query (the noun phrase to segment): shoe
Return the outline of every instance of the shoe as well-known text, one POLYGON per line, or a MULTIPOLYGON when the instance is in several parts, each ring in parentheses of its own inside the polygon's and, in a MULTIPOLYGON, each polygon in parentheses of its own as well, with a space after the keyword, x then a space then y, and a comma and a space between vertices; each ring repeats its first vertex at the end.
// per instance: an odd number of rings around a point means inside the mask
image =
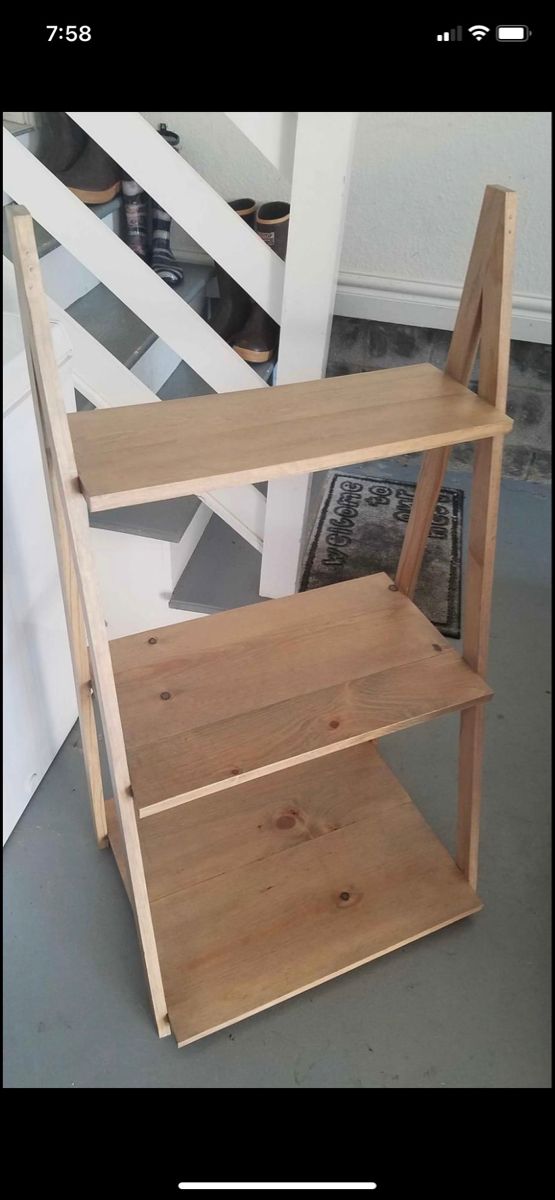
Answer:
POLYGON ((158 126, 158 131, 173 148, 178 148, 180 139, 178 134, 172 131, 168 130, 165 123, 160 123, 158 126))
POLYGON ((72 166, 85 148, 89 136, 64 112, 34 112, 38 134, 38 145, 36 156, 53 174, 58 175, 72 166))
MULTIPOLYGON (((165 282, 174 287, 183 281, 183 271, 172 253, 170 244, 171 226, 171 216, 153 200, 152 202, 152 247, 150 264, 152 268, 165 282)), ((177 150, 179 143, 179 135, 167 129, 167 125, 160 123, 157 130, 170 146, 177 150)))
POLYGON ((98 145, 64 112, 44 112, 36 114, 39 133, 37 157, 62 182, 85 203, 93 205, 103 203, 115 197, 121 190, 122 171, 104 150, 98 145))
MULTIPOLYGON (((216 301, 213 314, 208 322, 211 328, 226 341, 231 341, 247 321, 252 302, 248 294, 220 265, 216 263, 216 275, 220 298, 216 301)), ((244 198, 229 202, 230 207, 252 228, 254 228, 256 205, 254 199, 244 198)))
MULTIPOLYGON (((270 361, 276 352, 279 339, 279 325, 257 304, 252 302, 249 317, 240 332, 233 340, 233 348, 245 361, 259 363, 270 361)), ((281 259, 285 261, 289 225, 290 205, 284 202, 271 202, 261 205, 257 213, 255 226, 257 234, 278 254, 281 259)))
POLYGON ((150 241, 149 234, 149 198, 140 185, 130 178, 123 178, 122 183, 123 209, 125 224, 125 239, 127 244, 143 261, 147 262, 149 258, 150 241))

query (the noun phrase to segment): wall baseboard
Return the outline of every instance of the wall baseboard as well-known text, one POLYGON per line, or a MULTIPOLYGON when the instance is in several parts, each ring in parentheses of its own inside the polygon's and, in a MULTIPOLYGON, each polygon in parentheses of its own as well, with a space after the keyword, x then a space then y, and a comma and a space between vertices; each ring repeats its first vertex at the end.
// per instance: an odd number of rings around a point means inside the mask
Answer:
MULTIPOLYGON (((452 330, 462 289, 454 286, 374 276, 369 274, 340 272, 335 307, 335 315, 421 327, 452 330)), ((547 344, 551 344, 551 303, 550 298, 516 293, 513 298, 513 314, 512 339, 547 344)))
MULTIPOLYGON (((367 273, 340 272, 334 310, 336 315, 389 323, 452 331, 462 289, 456 286, 375 276, 367 273)), ((513 298, 512 339, 551 345, 551 300, 547 297, 516 293, 513 298)), ((212 261, 201 249, 175 246, 173 251, 181 261, 206 264, 212 261)))

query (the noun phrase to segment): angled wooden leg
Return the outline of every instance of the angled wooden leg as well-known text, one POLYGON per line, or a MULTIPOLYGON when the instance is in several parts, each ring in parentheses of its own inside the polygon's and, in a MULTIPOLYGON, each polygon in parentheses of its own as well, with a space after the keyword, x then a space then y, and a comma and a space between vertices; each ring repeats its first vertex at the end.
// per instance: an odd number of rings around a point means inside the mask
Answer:
MULTIPOLYGON (((494 438, 478 443, 475 448, 475 455, 468 553, 463 638, 463 656, 474 670, 483 676, 487 665, 487 659, 497 524, 502 462, 503 438, 494 438)), ((461 713, 459 753, 459 798, 456 860, 472 886, 476 888, 477 878, 481 780, 485 718, 484 705, 478 705, 461 713)))
POLYGON ((133 908, 158 1032, 161 1037, 171 1032, 149 899, 109 645, 91 552, 86 502, 80 490, 77 471, 53 348, 31 217, 26 211, 13 207, 9 219, 21 317, 41 451, 59 558, 77 689, 79 710, 83 715, 83 738, 87 769, 93 784, 94 809, 97 832, 105 836, 106 821, 100 789, 100 771, 89 683, 88 645, 91 657, 114 794, 114 800, 121 831, 133 908))
POLYGON ((449 447, 429 451, 425 454, 422 464, 411 511, 405 534, 395 579, 396 584, 400 591, 412 598, 416 588, 433 516, 442 485, 450 451, 449 447))
POLYGON ((481 801, 481 781, 484 743, 485 717, 485 704, 479 704, 462 712, 460 722, 459 757, 459 791, 456 860, 457 864, 475 891, 477 886, 480 811, 481 801))
POLYGON ((53 504, 57 519, 54 524, 67 625, 71 648, 71 655, 76 691, 85 769, 95 833, 99 846, 104 847, 108 845, 106 813, 96 724, 91 691, 91 676, 87 643, 77 576, 70 548, 64 516, 60 500, 57 481, 52 476, 51 481, 53 504))
MULTIPOLYGON (((446 373, 467 387, 475 360, 481 331, 483 306, 483 293, 488 273, 493 242, 500 229, 504 229, 507 194, 503 188, 487 187, 485 193, 445 368, 446 373)), ((424 456, 396 575, 396 584, 401 591, 412 598, 416 587, 433 515, 449 459, 449 447, 428 451, 424 456)), ((488 313, 493 322, 498 322, 498 305, 493 305, 495 311, 488 313)), ((495 402, 486 389, 479 394, 495 402)))

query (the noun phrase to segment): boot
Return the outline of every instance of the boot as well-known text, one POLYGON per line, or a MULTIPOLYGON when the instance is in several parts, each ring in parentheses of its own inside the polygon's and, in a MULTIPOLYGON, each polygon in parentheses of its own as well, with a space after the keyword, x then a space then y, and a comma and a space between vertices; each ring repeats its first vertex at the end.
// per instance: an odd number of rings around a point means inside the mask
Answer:
POLYGON ((36 114, 39 133, 37 156, 42 163, 76 195, 87 204, 100 204, 112 199, 120 192, 122 175, 121 170, 105 151, 98 145, 64 112, 42 112, 36 114))
MULTIPOLYGON (((233 348, 242 358, 249 362, 259 363, 269 361, 276 352, 279 338, 279 326, 259 305, 253 302, 249 316, 241 331, 233 341, 233 348)), ((284 202, 269 202, 260 206, 256 219, 256 232, 284 261, 286 254, 287 240, 289 223, 290 205, 284 202)))
MULTIPOLYGON (((183 281, 183 271, 172 253, 170 245, 171 216, 152 200, 152 244, 151 267, 165 282, 174 287, 183 281)), ((167 129, 166 125, 162 123, 158 125, 158 131, 168 144, 177 150, 179 143, 179 135, 167 129)))
POLYGON ((130 178, 124 178, 122 182, 123 204, 123 209, 125 220, 126 243, 145 263, 149 256, 149 198, 140 185, 130 178))
MULTIPOLYGON (((212 329, 227 341, 231 340, 245 324, 251 307, 251 299, 241 286, 218 264, 216 264, 216 276, 218 284, 219 296, 209 323, 212 329)), ((229 202, 230 206, 250 227, 254 229, 255 212, 256 206, 255 201, 249 198, 245 198, 229 202)))
POLYGON ((51 172, 58 176, 72 166, 85 148, 88 138, 86 133, 64 112, 36 112, 35 116, 38 133, 38 145, 36 156, 51 172))

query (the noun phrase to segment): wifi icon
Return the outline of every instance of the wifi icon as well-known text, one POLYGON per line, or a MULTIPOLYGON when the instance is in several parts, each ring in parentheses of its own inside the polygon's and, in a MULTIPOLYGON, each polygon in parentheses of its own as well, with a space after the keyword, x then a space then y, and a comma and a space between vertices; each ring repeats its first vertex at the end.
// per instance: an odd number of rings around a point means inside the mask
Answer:
POLYGON ((473 25, 475 26, 469 27, 468 31, 477 41, 481 41, 490 31, 488 27, 481 25, 473 25))

